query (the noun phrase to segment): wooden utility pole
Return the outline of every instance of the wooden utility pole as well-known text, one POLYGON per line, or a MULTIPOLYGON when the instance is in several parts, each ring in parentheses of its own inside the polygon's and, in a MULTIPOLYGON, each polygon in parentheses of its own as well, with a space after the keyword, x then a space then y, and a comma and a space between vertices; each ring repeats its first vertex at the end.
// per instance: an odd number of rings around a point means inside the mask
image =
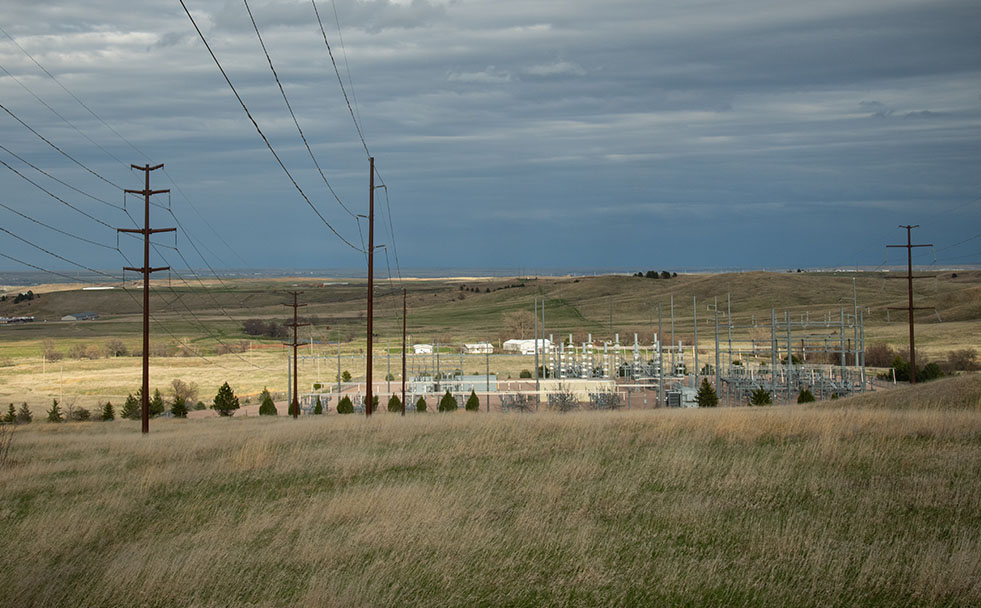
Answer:
POLYGON ((285 306, 289 306, 293 308, 293 322, 285 324, 287 327, 291 327, 293 332, 293 339, 290 345, 293 349, 292 399, 289 405, 289 413, 296 419, 299 413, 298 388, 297 390, 298 382, 297 351, 298 347, 297 332, 297 327, 309 325, 308 323, 298 323, 298 308, 307 304, 298 304, 297 297, 304 292, 291 291, 287 292, 293 296, 293 302, 288 304, 282 304, 285 306))
POLYGON ((407 351, 406 328, 406 314, 407 310, 406 299, 406 289, 403 287, 403 307, 402 342, 402 404, 401 415, 405 416, 406 400, 406 361, 407 351))
POLYGON ((893 279, 906 279, 908 283, 908 306, 904 308, 902 307, 890 307, 890 309, 903 310, 907 310, 909 317, 909 338, 910 360, 910 380, 911 384, 916 384, 915 342, 914 337, 914 311, 918 309, 930 309, 928 308, 916 308, 913 304, 913 279, 926 278, 929 277, 914 277, 912 273, 912 248, 917 247, 932 247, 932 244, 917 244, 915 245, 911 243, 911 229, 920 227, 918 225, 900 225, 899 228, 907 230, 907 244, 903 245, 887 245, 887 247, 903 248, 907 248, 907 277, 886 277, 893 279))
POLYGON ((372 413, 372 400, 373 396, 372 373, 373 359, 372 355, 373 335, 373 264, 374 242, 374 158, 369 156, 370 166, 369 191, 369 225, 368 260, 367 321, 366 374, 366 400, 365 409, 366 417, 370 417, 372 413))
POLYGON ((159 267, 150 267, 149 260, 150 234, 176 231, 177 228, 150 229, 149 222, 150 196, 161 193, 169 193, 170 189, 156 190, 150 190, 150 172, 165 166, 161 164, 152 167, 147 164, 143 166, 131 165, 132 168, 145 172, 145 186, 143 190, 125 190, 126 193, 144 195, 145 211, 145 223, 143 229, 117 229, 118 232, 135 233, 144 235, 144 260, 142 268, 128 267, 123 269, 143 273, 143 322, 142 377, 141 428, 143 434, 148 434, 149 430, 149 283, 150 273, 158 271, 169 270, 169 266, 159 267))

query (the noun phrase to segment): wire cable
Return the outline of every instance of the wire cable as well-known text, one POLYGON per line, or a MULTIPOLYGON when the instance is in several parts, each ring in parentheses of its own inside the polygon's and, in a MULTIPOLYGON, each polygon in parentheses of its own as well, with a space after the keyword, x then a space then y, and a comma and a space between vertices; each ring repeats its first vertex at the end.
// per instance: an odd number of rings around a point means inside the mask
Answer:
MULTIPOLYGON (((325 31, 315 0, 311 0, 321 32, 343 95, 360 139, 366 153, 370 157, 371 155, 369 151, 360 125, 350 101, 329 43, 325 31)), ((336 7, 334 7, 335 17, 336 19, 336 7)))
POLYGON ((120 190, 125 189, 91 169, 73 157, 46 138, 16 115, 0 102, 0 109, 2 109, 35 135, 54 149, 77 165, 104 182, 120 190))
POLYGON ((354 213, 344 204, 327 179, 311 148, 311 147, 300 126, 297 118, 286 94, 283 86, 277 73, 247 0, 243 0, 255 32, 267 60, 267 62, 298 132, 305 146, 312 161, 316 167, 321 177, 331 194, 340 206, 352 217, 356 217, 354 213))
POLYGON ((326 226, 342 241, 349 247, 359 252, 363 251, 340 234, 326 219, 307 196, 283 162, 259 126, 231 81, 197 24, 183 0, 180 0, 181 5, 199 36, 231 90, 267 147, 273 155, 279 165, 287 175, 294 187, 326 226))

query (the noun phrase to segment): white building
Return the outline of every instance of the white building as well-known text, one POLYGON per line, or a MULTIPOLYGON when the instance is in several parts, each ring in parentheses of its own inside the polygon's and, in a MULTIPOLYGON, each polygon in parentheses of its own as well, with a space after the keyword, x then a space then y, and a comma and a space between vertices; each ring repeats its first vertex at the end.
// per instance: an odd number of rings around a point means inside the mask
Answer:
POLYGON ((502 347, 505 352, 517 352, 524 355, 534 355, 536 348, 536 344, 539 352, 543 352, 543 350, 551 347, 551 342, 547 339, 541 339, 537 340, 531 339, 512 339, 504 342, 502 347))
POLYGON ((494 350, 492 345, 486 342, 480 342, 473 344, 464 344, 464 354, 492 354, 494 350))
POLYGON ((433 354, 433 346, 430 344, 413 344, 413 350, 414 354, 433 354))

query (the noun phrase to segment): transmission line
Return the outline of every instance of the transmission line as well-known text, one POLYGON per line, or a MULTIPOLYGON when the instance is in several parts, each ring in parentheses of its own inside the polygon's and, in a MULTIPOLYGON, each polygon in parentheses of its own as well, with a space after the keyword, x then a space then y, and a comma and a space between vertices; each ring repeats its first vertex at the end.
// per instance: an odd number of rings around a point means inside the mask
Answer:
POLYGON ((35 135, 54 149, 77 165, 104 182, 122 191, 123 188, 99 174, 82 163, 53 143, 17 116, 0 102, 0 109, 2 109, 35 135))
POLYGON ((304 134, 283 87, 264 42, 250 7, 247 0, 243 0, 258 39, 267 60, 267 62, 277 84, 291 117, 312 161, 316 167, 322 179, 330 192, 341 207, 352 217, 357 217, 342 201, 327 179, 309 144, 307 139, 304 134))
MULTIPOLYGON (((366 153, 370 157, 371 155, 369 151, 360 125, 350 101, 326 35, 324 27, 315 0, 311 0, 321 32, 343 95, 360 139, 366 153)), ((338 22, 338 32, 340 37, 339 20, 338 22)), ((336 5, 334 11, 336 20, 336 5)), ((349 80, 350 78, 350 72, 348 68, 349 80)), ((353 94, 353 85, 352 87, 352 96, 353 94)))
POLYGON ((304 192, 271 144, 235 88, 230 79, 187 7, 184 0, 180 0, 181 5, 199 36, 228 85, 265 144, 272 154, 295 188, 310 207, 327 227, 342 241, 349 247, 359 252, 363 251, 342 236, 327 220, 304 192))

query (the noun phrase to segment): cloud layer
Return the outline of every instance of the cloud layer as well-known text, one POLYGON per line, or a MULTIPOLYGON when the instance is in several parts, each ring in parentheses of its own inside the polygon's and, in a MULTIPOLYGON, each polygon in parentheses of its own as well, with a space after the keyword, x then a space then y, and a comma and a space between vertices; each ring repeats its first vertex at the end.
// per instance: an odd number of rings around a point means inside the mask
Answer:
MULTIPOLYGON (((980 6, 975 2, 880 1, 774 2, 535 1, 318 0, 317 5, 348 95, 387 187, 401 262, 404 266, 551 268, 784 267, 880 263, 899 223, 920 223, 922 240, 949 244, 974 235, 981 213, 981 90, 980 6)), ((8 2, 2 27, 107 124, 82 107, 8 38, 0 36, 4 106, 88 167, 129 189, 142 186, 128 163, 166 162, 159 187, 174 187, 171 206, 213 265, 339 267, 363 264, 363 257, 333 236, 293 188, 227 87, 178 2, 148 5, 99 0, 92 2, 8 2)), ((367 213, 367 160, 319 30, 311 1, 254 1, 249 3, 298 120, 335 191, 355 213, 367 213)), ((330 195, 297 134, 241 1, 184 0, 254 117, 316 207, 350 241, 360 244, 359 225, 330 195)), ((2 139, 10 150, 87 193, 118 204, 122 195, 47 146, 6 113, 0 113, 2 139)), ((116 235, 72 211, 2 166, 5 205, 114 247, 116 235)), ((59 253, 99 268, 120 265, 117 254, 71 241, 0 209, 0 223, 59 253)), ((38 182, 115 226, 129 221, 125 215, 33 173, 38 182)), ((64 263, 0 234, 0 251, 53 268, 64 263)), ((981 262, 976 241, 948 251, 940 261, 981 262)), ((30 175, 22 162, 0 150, 0 159, 30 175)), ((377 239, 388 245, 387 216, 377 239)))

